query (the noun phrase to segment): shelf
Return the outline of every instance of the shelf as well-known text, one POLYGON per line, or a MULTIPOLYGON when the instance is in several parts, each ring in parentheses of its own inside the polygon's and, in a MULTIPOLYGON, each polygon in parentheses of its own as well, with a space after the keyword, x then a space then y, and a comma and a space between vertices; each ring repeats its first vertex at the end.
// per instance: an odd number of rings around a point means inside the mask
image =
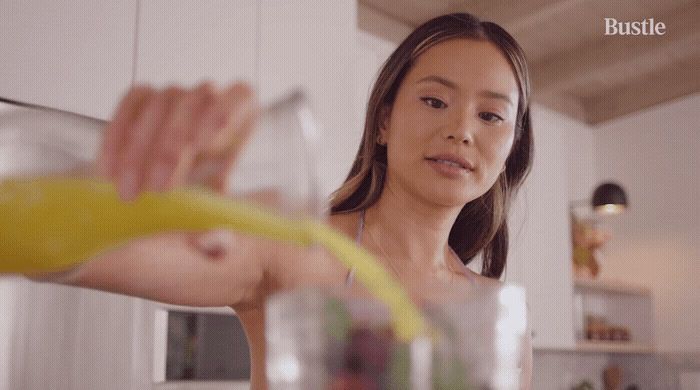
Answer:
POLYGON ((250 387, 250 381, 166 381, 168 382, 153 383, 153 389, 158 390, 187 390, 195 388, 201 390, 248 390, 250 387))
POLYGON ((198 307, 184 306, 161 303, 156 303, 156 307, 163 310, 167 311, 190 312, 194 313, 217 314, 221 314, 235 316, 234 310, 230 307, 198 307))
POLYGON ((578 341, 575 348, 577 352, 608 353, 635 354, 651 354, 655 352, 654 346, 650 344, 630 342, 602 341, 578 341))
POLYGON ((584 289, 589 291, 611 293, 624 294, 629 295, 648 296, 652 295, 651 289, 645 286, 614 280, 586 279, 580 279, 574 278, 574 287, 580 289, 584 289))

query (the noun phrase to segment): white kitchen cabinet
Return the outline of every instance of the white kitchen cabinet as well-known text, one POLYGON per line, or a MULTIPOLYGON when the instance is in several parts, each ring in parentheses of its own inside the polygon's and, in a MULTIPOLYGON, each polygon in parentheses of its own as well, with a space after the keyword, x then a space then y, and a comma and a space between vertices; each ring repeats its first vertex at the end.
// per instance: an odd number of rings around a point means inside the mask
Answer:
MULTIPOLYGON (((0 390, 26 389, 117 390, 136 388, 141 384, 148 383, 151 327, 147 318, 153 312, 143 309, 151 304, 139 299, 100 292, 52 284, 41 284, 22 279, 7 279, 0 275, 0 353, 0 390)), ((80 128, 75 126, 77 122, 65 119, 63 124, 56 123, 56 131, 62 130, 82 152, 91 155, 95 153, 98 145, 98 138, 90 126, 80 128)), ((20 115, 19 111, 30 110, 14 107, 13 111, 20 115)), ((36 152, 26 154, 40 157, 36 152)))
POLYGON ((191 86, 207 79, 221 86, 237 80, 246 81, 253 85, 262 104, 268 104, 296 89, 302 89, 306 94, 321 130, 319 171, 323 193, 327 195, 338 187, 349 170, 355 151, 347 147, 348 142, 354 142, 361 130, 356 121, 356 102, 349 92, 353 87, 353 65, 356 22, 356 5, 354 1, 346 0, 330 2, 318 0, 177 1, 156 0, 142 3, 141 8, 137 43, 136 82, 162 86, 173 84, 191 86))
POLYGON ((359 142, 359 136, 362 132, 362 123, 357 123, 357 111, 362 110, 353 94, 356 82, 354 68, 356 49, 356 2, 351 0, 296 0, 290 1, 260 0, 260 31, 259 76, 258 91, 263 104, 271 101, 296 88, 302 88, 308 96, 312 110, 321 128, 319 172, 321 179, 322 192, 328 195, 342 183, 348 173, 359 142))
POLYGON ((136 81, 162 87, 171 84, 190 86, 206 80, 223 85, 235 80, 240 80, 255 84, 256 78, 258 7, 255 0, 238 0, 234 1, 216 0, 188 0, 184 1, 150 0, 141 2, 137 39, 136 81))
POLYGON ((108 390, 143 389, 149 378, 150 362, 148 353, 151 340, 146 316, 151 312, 143 309, 151 303, 138 299, 71 287, 35 283, 26 280, 15 283, 15 301, 13 317, 14 330, 12 334, 9 365, 1 368, 8 370, 7 389, 67 389, 78 390, 101 389, 108 390))
POLYGON ((0 2, 0 57, 3 63, 0 69, 0 97, 56 108, 102 119, 109 118, 124 90, 129 87, 132 77, 133 47, 137 5, 137 0, 128 0, 116 2, 84 0, 60 0, 52 1, 30 0, 12 0, 0 2))
POLYGON ((170 84, 190 86, 202 80, 210 80, 222 85, 238 80, 247 81, 255 87, 263 104, 268 103, 294 89, 301 88, 306 92, 322 131, 319 169, 322 181, 322 192, 327 195, 339 186, 347 173, 356 150, 346 147, 357 143, 363 126, 357 122, 357 101, 353 99, 356 16, 356 3, 350 0, 329 2, 317 0, 238 0, 176 1, 156 0, 113 3, 100 1, 70 0, 47 2, 34 0, 27 2, 3 2, 0 17, 0 56, 4 62, 0 75, 0 96, 12 99, 65 110, 108 120, 132 80, 161 87, 170 84))

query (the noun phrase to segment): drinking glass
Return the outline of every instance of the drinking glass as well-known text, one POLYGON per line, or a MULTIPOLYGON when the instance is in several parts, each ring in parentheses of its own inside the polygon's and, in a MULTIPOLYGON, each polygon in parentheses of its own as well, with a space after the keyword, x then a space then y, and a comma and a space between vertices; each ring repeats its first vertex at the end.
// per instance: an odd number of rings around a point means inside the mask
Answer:
MULTIPOLYGON (((132 207, 118 200, 112 185, 94 176, 96 159, 106 122, 70 113, 34 106, 5 106, 0 112, 0 234, 5 237, 0 241, 0 273, 25 273, 55 271, 74 265, 60 259, 61 253, 88 253, 77 250, 90 241, 119 233, 122 239, 133 238, 133 229, 145 224, 150 225, 142 232, 157 233, 159 229, 181 230, 206 229, 208 223, 196 204, 184 209, 186 215, 155 211, 159 194, 145 193, 139 195, 132 207), (94 181, 94 187, 89 187, 82 204, 65 188, 58 190, 40 186, 36 181, 47 178, 86 179, 94 181), (171 218, 159 224, 148 219, 171 218), (111 224, 103 220, 111 217, 118 219, 111 224), (114 208, 124 212, 115 216, 114 208)), ((264 108, 257 125, 243 148, 231 173, 226 190, 228 196, 285 217, 298 218, 321 218, 326 210, 317 172, 317 162, 319 133, 304 93, 296 91, 264 108)), ((110 244, 118 244, 119 237, 111 237, 110 244)))
POLYGON ((462 362, 475 388, 484 388, 502 390, 512 390, 519 389, 520 370, 519 366, 527 324, 525 290, 519 286, 509 283, 499 286, 482 285, 471 294, 460 297, 456 295, 439 302, 429 303, 425 309, 429 316, 442 328, 448 330, 450 343, 438 345, 437 350, 445 356, 450 355, 454 356, 462 362))
POLYGON ((481 286, 470 294, 460 291, 439 301, 431 301, 422 308, 431 325, 432 332, 406 341, 398 340, 392 332, 387 307, 377 300, 318 289, 300 289, 274 294, 266 303, 267 376, 269 389, 330 389, 343 388, 410 389, 414 390, 441 389, 463 390, 474 389, 514 390, 519 388, 519 364, 526 327, 525 293, 523 288, 508 284, 501 286, 481 286))
MULTIPOLYGON (((435 383, 442 384, 432 375, 433 343, 429 337, 422 335, 410 340, 399 340, 393 330, 389 308, 379 300, 344 292, 318 288, 303 288, 274 294, 266 303, 266 373, 269 390, 339 389, 399 389, 430 390, 435 383)), ((449 388, 456 390, 468 390, 468 384, 463 382, 463 386, 449 388)))

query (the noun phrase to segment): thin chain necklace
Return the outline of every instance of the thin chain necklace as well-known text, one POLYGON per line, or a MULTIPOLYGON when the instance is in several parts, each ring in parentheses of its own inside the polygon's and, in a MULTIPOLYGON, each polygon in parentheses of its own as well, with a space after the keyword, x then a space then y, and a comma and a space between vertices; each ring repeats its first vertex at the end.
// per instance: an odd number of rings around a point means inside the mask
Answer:
MULTIPOLYGON (((378 247, 381 252, 382 256, 388 264, 392 271, 399 280, 402 280, 399 272, 395 267, 390 257, 384 249, 382 245, 377 241, 373 235, 370 230, 365 228, 369 237, 375 246, 378 247)), ((451 267, 446 260, 445 265, 450 275, 450 284, 452 284, 454 280, 455 271, 451 267)), ((456 254, 450 246, 451 253, 456 254)))
POLYGON ((365 230, 375 246, 378 247, 387 264, 388 264, 392 271, 399 280, 401 279, 400 274, 393 264, 393 262, 384 249, 375 238, 369 229, 365 229, 365 230))

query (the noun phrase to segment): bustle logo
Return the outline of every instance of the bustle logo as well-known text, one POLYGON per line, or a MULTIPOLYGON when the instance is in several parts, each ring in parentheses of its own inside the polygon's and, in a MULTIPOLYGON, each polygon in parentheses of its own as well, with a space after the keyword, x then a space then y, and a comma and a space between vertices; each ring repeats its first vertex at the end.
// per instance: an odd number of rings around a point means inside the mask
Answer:
POLYGON ((620 22, 613 18, 604 18, 605 24, 605 35, 632 35, 636 36, 641 35, 647 36, 660 35, 665 35, 666 31, 666 25, 662 22, 655 22, 654 18, 646 19, 639 21, 632 21, 620 22))

